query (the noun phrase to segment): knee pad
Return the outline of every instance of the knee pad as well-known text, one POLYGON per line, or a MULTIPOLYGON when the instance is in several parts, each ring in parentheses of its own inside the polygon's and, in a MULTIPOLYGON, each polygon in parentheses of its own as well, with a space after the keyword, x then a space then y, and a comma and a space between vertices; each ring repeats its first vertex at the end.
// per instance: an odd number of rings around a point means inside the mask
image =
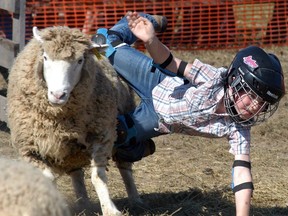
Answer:
POLYGON ((106 45, 107 47, 105 51, 105 56, 108 58, 117 50, 115 49, 121 46, 126 45, 126 43, 125 43, 121 40, 122 38, 117 32, 103 28, 99 28, 96 33, 97 34, 93 35, 91 40, 97 44, 102 45, 106 45), (112 34, 117 36, 119 39, 116 40, 111 42, 108 38, 109 35, 113 35, 112 34))
POLYGON ((134 139, 136 143, 136 137, 137 133, 136 128, 135 128, 133 119, 131 118, 129 114, 124 114, 126 115, 121 115, 117 117, 118 122, 117 123, 117 129, 116 127, 117 133, 117 139, 114 145, 116 147, 118 147, 124 144, 129 142, 129 140, 134 139))

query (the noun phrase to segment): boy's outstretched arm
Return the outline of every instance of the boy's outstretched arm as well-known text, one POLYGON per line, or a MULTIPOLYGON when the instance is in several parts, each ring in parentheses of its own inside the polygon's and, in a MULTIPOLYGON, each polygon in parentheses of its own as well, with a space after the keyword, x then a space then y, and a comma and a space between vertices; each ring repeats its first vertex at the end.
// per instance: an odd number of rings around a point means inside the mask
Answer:
POLYGON ((233 179, 234 189, 238 187, 238 188, 242 188, 241 185, 244 186, 244 189, 240 189, 236 192, 235 192, 236 214, 238 216, 249 216, 250 207, 251 203, 251 198, 253 190, 253 189, 250 188, 252 183, 252 187, 253 187, 251 171, 246 165, 250 165, 250 156, 248 155, 235 155, 235 157, 234 166, 236 163, 236 165, 233 169, 233 179), (243 161, 245 162, 240 162, 243 161))

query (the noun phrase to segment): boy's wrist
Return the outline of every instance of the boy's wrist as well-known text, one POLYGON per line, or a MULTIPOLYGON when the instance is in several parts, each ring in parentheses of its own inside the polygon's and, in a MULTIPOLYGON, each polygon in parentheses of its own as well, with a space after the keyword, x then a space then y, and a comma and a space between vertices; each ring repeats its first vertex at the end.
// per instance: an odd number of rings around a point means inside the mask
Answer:
POLYGON ((148 39, 146 40, 148 41, 144 41, 144 45, 147 47, 148 46, 153 46, 153 43, 154 45, 157 40, 157 38, 154 34, 154 36, 148 39))

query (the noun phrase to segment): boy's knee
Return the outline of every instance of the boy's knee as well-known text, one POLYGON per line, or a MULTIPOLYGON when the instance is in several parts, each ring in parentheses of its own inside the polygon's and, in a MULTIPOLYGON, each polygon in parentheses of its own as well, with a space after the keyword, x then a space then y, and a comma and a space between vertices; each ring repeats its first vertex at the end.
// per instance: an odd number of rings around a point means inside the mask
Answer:
POLYGON ((152 139, 148 139, 144 141, 137 142, 137 141, 136 137, 137 133, 133 120, 130 116, 131 115, 128 114, 124 115, 118 116, 117 132, 117 139, 114 145, 113 152, 113 160, 120 161, 133 162, 141 160, 142 158, 152 154, 155 152, 155 144, 152 139))
POLYGON ((92 41, 96 44, 101 46, 106 47, 105 51, 105 55, 108 59, 116 50, 116 48, 127 44, 122 42, 124 41, 123 40, 120 34, 115 31, 109 30, 105 28, 99 28, 96 33, 96 34, 92 36, 92 41))
POLYGON ((116 127, 117 133, 117 139, 115 145, 116 146, 120 146, 132 139, 134 139, 136 140, 137 131, 136 130, 135 125, 133 120, 129 114, 124 114, 126 115, 122 115, 118 116, 117 121, 117 129, 116 127))
POLYGON ((108 30, 105 28, 99 28, 96 33, 96 34, 92 36, 92 41, 96 43, 96 44, 101 46, 102 45, 103 47, 106 46, 105 51, 105 55, 107 58, 111 56, 115 51, 115 49, 112 45, 110 41, 108 39, 108 30))
POLYGON ((150 139, 144 141, 136 142, 136 139, 132 138, 126 143, 125 144, 118 147, 114 146, 113 151, 113 160, 116 161, 135 162, 140 160, 144 157, 146 157, 153 154, 154 153, 156 149, 154 141, 150 139))

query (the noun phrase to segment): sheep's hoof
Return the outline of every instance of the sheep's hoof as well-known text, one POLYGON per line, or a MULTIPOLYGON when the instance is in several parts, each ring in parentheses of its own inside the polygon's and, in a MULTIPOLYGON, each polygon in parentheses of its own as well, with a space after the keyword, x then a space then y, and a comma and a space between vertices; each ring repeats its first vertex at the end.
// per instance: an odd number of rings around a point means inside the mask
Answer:
POLYGON ((116 209, 112 209, 114 210, 105 211, 103 212, 103 216, 122 216, 122 213, 116 209))

